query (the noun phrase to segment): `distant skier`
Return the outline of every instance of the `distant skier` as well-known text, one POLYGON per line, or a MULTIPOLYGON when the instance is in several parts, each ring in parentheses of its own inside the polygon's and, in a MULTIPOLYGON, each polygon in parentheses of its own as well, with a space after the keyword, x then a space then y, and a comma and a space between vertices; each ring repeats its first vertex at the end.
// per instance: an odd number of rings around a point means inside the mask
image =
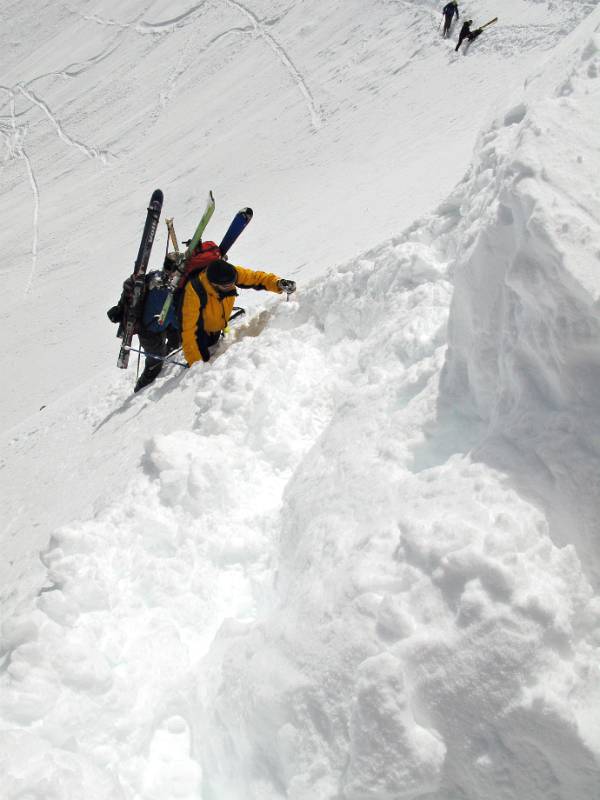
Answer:
MULTIPOLYGON (((176 302, 170 308, 164 325, 160 326, 155 318, 160 314, 167 292, 164 284, 176 267, 176 253, 168 253, 164 260, 163 269, 151 272, 146 275, 143 309, 137 332, 140 344, 146 354, 145 366, 134 387, 134 392, 137 392, 154 381, 162 371, 163 360, 151 357, 155 355, 162 358, 180 347, 179 322, 176 311, 176 302)), ((133 291, 133 276, 124 281, 122 294, 118 303, 106 312, 112 323, 121 323, 124 317, 124 311, 133 291)))
POLYGON ((231 317, 238 288, 247 289, 265 290, 277 293, 291 294, 297 289, 294 281, 280 278, 273 274, 231 265, 228 261, 221 259, 213 261, 206 267, 193 272, 194 255, 192 255, 183 294, 181 309, 181 334, 184 356, 190 366, 199 361, 209 361, 211 354, 209 348, 218 342, 231 317))
POLYGON ((469 43, 478 37, 482 32, 482 28, 479 28, 473 31, 471 31, 472 20, 466 20, 463 25, 459 34, 458 42, 455 48, 455 51, 458 51, 464 39, 468 39, 469 43))
POLYGON ((453 0, 445 5, 442 11, 444 20, 443 35, 444 39, 449 35, 454 16, 456 16, 457 21, 459 18, 458 4, 456 0, 453 0))

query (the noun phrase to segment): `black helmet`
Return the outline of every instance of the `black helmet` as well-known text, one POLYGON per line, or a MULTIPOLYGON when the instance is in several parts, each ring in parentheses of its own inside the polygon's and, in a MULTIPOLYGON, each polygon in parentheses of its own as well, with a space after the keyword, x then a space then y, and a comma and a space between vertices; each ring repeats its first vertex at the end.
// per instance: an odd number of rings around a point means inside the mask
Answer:
POLYGON ((234 266, 228 263, 227 261, 221 259, 213 262, 207 267, 206 274, 210 283, 216 286, 227 286, 236 282, 237 277, 237 273, 234 266))

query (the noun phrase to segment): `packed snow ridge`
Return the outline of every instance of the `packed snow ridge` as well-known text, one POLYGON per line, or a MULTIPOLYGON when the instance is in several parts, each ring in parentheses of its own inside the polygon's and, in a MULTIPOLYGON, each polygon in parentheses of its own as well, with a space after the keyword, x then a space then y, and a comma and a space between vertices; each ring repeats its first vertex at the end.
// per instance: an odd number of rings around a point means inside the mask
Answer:
POLYGON ((600 326, 599 321, 600 201, 592 178, 600 168, 596 123, 600 116, 600 9, 596 9, 552 52, 552 59, 479 137, 472 167, 445 203, 402 234, 341 265, 287 303, 272 302, 232 336, 214 361, 181 374, 174 369, 141 395, 128 399, 129 385, 118 375, 103 398, 87 410, 86 419, 108 460, 129 424, 145 434, 144 455, 125 491, 99 504, 94 514, 56 530, 44 551, 45 583, 33 598, 24 595, 2 627, 0 764, 8 800, 39 798, 259 800, 396 800, 589 800, 600 796, 600 626, 599 464, 600 326), (172 421, 159 435, 149 423, 162 415, 172 421), (189 428, 171 423, 194 408, 189 428))

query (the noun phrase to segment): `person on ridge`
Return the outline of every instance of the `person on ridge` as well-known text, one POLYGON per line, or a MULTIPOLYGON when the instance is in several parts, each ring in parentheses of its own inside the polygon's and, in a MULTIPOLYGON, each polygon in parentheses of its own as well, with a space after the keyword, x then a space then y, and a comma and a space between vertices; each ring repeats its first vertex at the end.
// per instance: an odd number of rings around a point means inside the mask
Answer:
MULTIPOLYGON (((157 317, 161 312, 167 293, 166 284, 178 264, 176 253, 167 253, 162 270, 154 270, 145 276, 145 288, 142 312, 137 331, 140 345, 146 353, 145 366, 134 387, 134 392, 137 392, 154 381, 162 371, 163 358, 180 347, 179 319, 176 310, 176 300, 172 305, 162 326, 158 324, 157 317), (153 358, 153 354, 161 359, 153 358)), ((106 312, 112 323, 121 323, 124 317, 124 312, 133 292, 133 275, 123 283, 123 291, 118 303, 106 312)))
POLYGON ((252 270, 239 266, 234 266, 221 257, 194 272, 194 259, 197 252, 201 260, 200 250, 213 244, 206 242, 199 246, 191 258, 181 305, 181 337, 184 356, 189 366, 199 361, 209 361, 211 354, 209 348, 217 343, 231 316, 238 289, 248 289, 263 290, 290 295, 297 289, 294 281, 280 278, 275 274, 252 270))
POLYGON ((455 48, 455 51, 458 51, 464 39, 467 38, 470 43, 479 36, 482 32, 481 28, 471 31, 472 20, 466 20, 463 25, 459 34, 458 42, 455 48))
POLYGON ((443 36, 445 39, 449 35, 452 23, 455 15, 457 20, 459 19, 458 5, 457 0, 452 0, 445 5, 442 11, 443 17, 444 19, 443 36))

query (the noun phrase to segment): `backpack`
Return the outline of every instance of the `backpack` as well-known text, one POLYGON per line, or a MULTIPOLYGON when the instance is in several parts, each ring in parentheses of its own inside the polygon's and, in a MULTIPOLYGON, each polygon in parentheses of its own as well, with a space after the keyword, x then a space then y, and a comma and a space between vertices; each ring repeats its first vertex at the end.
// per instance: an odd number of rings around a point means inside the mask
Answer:
POLYGON ((142 325, 146 331, 154 333, 160 333, 170 326, 179 329, 177 301, 171 305, 165 319, 163 325, 159 325, 157 319, 161 313, 169 292, 165 286, 157 286, 147 285, 145 295, 143 307, 142 325))
POLYGON ((199 243, 193 255, 188 258, 184 265, 183 271, 179 279, 175 293, 175 313, 180 326, 183 302, 184 289, 187 282, 191 280, 195 290, 200 299, 201 310, 205 308, 207 301, 207 296, 204 288, 198 278, 199 274, 205 271, 208 266, 215 261, 221 259, 221 251, 215 242, 211 241, 208 241, 199 243))
POLYGON ((182 290, 191 276, 202 272, 213 262, 221 259, 221 251, 215 242, 210 241, 200 243, 193 254, 186 261, 183 272, 179 280, 177 288, 182 290))
MULTIPOLYGON (((206 291, 199 279, 199 275, 205 271, 212 262, 222 259, 221 251, 215 242, 207 241, 200 244, 193 255, 187 261, 177 287, 176 294, 177 299, 176 308, 177 318, 181 326, 181 317, 183 302, 183 290, 188 281, 192 282, 194 289, 198 295, 201 309, 205 309, 207 302, 207 296, 206 291)), ((245 314, 245 309, 235 306, 229 321, 245 314)))

